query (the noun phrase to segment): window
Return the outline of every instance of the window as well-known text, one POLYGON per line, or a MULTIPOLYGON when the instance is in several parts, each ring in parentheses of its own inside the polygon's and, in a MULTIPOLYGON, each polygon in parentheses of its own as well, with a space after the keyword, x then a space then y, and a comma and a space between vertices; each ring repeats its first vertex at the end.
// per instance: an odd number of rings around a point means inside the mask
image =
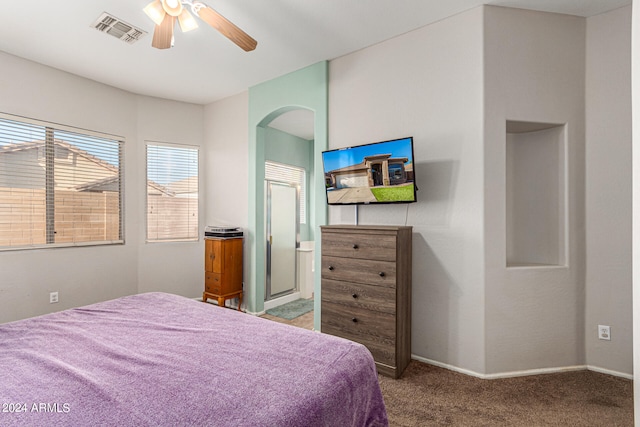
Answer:
POLYGON ((146 147, 147 157, 147 242, 153 242, 198 240, 198 164, 199 154, 198 147, 149 142, 146 147))
POLYGON ((299 185, 300 189, 300 210, 299 214, 300 220, 300 224, 306 224, 306 176, 305 171, 303 168, 267 161, 265 163, 265 180, 277 181, 287 183, 293 183, 299 185))
POLYGON ((123 142, 122 138, 91 131, 4 114, 0 114, 0 250, 123 243, 123 187, 123 142))
POLYGON ((404 179, 404 174, 403 165, 399 164, 389 164, 388 168, 389 174, 390 179, 395 180, 400 180, 404 179))

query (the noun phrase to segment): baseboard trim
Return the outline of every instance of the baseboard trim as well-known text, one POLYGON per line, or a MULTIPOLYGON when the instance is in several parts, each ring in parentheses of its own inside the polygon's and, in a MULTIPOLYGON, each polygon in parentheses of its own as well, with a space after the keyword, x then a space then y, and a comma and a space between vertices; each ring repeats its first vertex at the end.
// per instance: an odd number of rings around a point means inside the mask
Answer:
POLYGON ((296 300, 300 299, 300 292, 298 291, 293 292, 293 293, 264 302, 264 309, 265 313, 268 310, 290 302, 296 301, 296 300))
POLYGON ((620 372, 594 366, 588 365, 587 364, 587 369, 592 371, 601 373, 609 375, 623 378, 627 379, 632 380, 634 379, 633 374, 628 374, 620 372))
MULTIPOLYGON (((634 379, 633 374, 629 374, 591 365, 580 365, 551 368, 546 368, 506 372, 491 374, 482 374, 477 372, 452 365, 440 362, 412 354, 411 358, 421 362, 482 379, 497 379, 546 374, 576 371, 587 370, 622 378, 632 380, 634 379)), ((265 314, 266 310, 259 312, 252 312, 247 310, 246 313, 256 316, 261 316, 265 314)), ((237 308, 236 302, 230 302, 229 308, 237 308)), ((195 297, 194 300, 202 301, 202 297, 195 297)), ((210 303, 217 305, 217 301, 207 301, 210 303)))
POLYGON ((452 365, 436 361, 412 354, 412 359, 428 364, 436 366, 456 372, 483 379, 494 379, 509 378, 525 376, 546 374, 567 372, 584 370, 588 370, 614 376, 632 380, 634 375, 588 365, 579 365, 562 367, 534 369, 517 371, 513 371, 490 374, 484 374, 452 365))
POLYGON ((267 313, 265 312, 267 311, 255 312, 254 312, 246 310, 245 313, 248 314, 259 317, 267 313))
POLYGON ((484 378, 484 375, 471 370, 466 369, 429 359, 413 354, 410 357, 414 360, 446 369, 456 372, 471 376, 480 378, 484 378))

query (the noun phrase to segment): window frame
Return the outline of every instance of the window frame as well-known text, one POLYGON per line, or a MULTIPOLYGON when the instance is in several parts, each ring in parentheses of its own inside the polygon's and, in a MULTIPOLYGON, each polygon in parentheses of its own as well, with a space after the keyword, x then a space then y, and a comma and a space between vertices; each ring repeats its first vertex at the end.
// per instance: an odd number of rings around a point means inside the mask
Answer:
POLYGON ((193 144, 186 144, 170 142, 166 142, 153 140, 145 140, 145 157, 144 155, 145 169, 144 191, 145 197, 145 225, 144 229, 145 237, 145 243, 155 244, 160 243, 200 242, 200 225, 202 219, 200 213, 200 197, 201 189, 200 182, 201 178, 200 175, 201 167, 200 146, 193 144), (165 147, 192 150, 196 151, 196 164, 198 177, 197 204, 196 210, 198 217, 197 221, 195 237, 182 237, 176 238, 150 239, 149 232, 149 196, 148 192, 149 174, 149 159, 148 155, 150 146, 159 147, 165 147))
POLYGON ((45 154, 45 185, 43 189, 46 193, 45 204, 47 213, 45 223, 45 244, 30 244, 11 246, 0 246, 0 252, 77 247, 85 247, 115 245, 125 245, 125 208, 124 204, 125 196, 125 190, 124 177, 125 169, 124 154, 126 138, 122 136, 53 122, 0 112, 0 119, 35 126, 42 127, 45 134, 45 142, 44 151, 53 151, 53 154, 45 154), (54 141, 56 132, 77 134, 86 137, 106 140, 117 145, 118 159, 118 204, 119 208, 118 217, 118 239, 72 242, 55 242, 55 185, 54 180, 55 170, 50 169, 51 164, 55 161, 55 150, 54 141), (49 198, 52 202, 48 203, 49 198))

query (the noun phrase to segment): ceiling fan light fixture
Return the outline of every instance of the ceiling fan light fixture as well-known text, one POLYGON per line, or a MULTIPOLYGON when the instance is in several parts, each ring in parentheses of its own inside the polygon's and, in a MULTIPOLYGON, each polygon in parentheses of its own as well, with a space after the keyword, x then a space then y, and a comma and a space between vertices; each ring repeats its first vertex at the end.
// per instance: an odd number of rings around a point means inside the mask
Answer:
POLYGON ((156 25, 160 25, 162 22, 166 13, 163 7, 161 0, 154 0, 146 6, 143 10, 156 25))
POLYGON ((178 20, 181 30, 185 32, 198 28, 198 24, 193 15, 197 16, 207 24, 215 29, 232 42, 247 52, 254 50, 258 42, 226 18, 199 0, 154 0, 144 8, 145 13, 156 23, 152 43, 152 47, 160 49, 166 49, 173 46, 173 35, 176 18, 178 20), (188 5, 191 9, 191 13, 184 7, 188 5))
POLYGON ((195 18, 185 9, 183 9, 182 13, 179 15, 178 20, 182 32, 187 32, 192 30, 198 28, 198 24, 195 18))
POLYGON ((183 8, 182 4, 180 0, 161 0, 162 2, 162 6, 165 12, 170 15, 176 17, 180 16, 183 10, 183 8))

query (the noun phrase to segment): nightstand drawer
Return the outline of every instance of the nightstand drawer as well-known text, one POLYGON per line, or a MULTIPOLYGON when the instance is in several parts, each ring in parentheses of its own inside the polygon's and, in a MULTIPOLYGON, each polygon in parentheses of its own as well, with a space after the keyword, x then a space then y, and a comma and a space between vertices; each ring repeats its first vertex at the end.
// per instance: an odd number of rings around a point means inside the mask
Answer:
POLYGON ((396 263, 392 262, 345 258, 323 255, 321 277, 326 279, 347 281, 357 283, 363 283, 377 286, 396 287, 396 263))
POLYGON ((388 261, 392 262, 396 261, 396 237, 393 235, 378 235, 347 233, 332 233, 324 232, 322 236, 322 254, 332 256, 352 258, 362 258, 372 260, 388 261))
POLYGON ((221 294, 222 290, 221 279, 221 274, 217 273, 210 273, 206 272, 205 275, 205 291, 209 293, 217 294, 221 294))
POLYGON ((368 348, 377 362, 391 365, 395 364, 396 333, 395 328, 395 316, 390 314, 349 307, 322 301, 321 332, 342 337, 363 344, 368 348))
POLYGON ((394 288, 353 283, 328 279, 322 279, 322 302, 327 302, 345 305, 368 310, 384 312, 395 315, 396 311, 396 292, 394 288))

